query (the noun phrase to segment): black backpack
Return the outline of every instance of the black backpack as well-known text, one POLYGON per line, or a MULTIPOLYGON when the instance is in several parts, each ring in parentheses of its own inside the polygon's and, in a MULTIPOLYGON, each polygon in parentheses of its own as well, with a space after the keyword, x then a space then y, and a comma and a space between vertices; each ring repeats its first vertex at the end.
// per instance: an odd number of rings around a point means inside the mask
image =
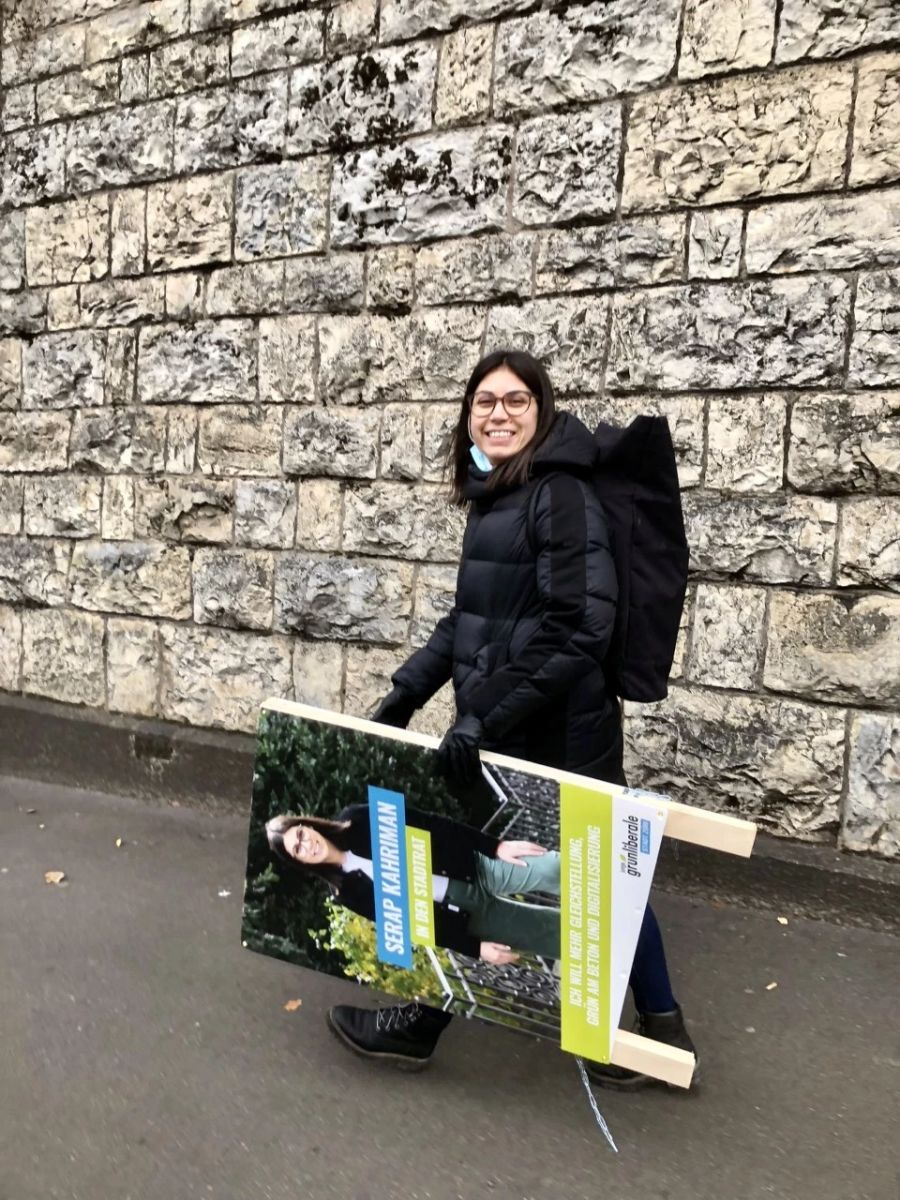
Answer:
MULTIPOLYGON (((608 520, 618 581, 618 599, 614 629, 603 670, 610 688, 623 699, 646 702, 664 699, 677 641, 687 584, 689 551, 685 534, 674 450, 666 417, 638 416, 624 430, 601 421, 594 433, 599 450, 592 479, 608 520)), ((529 511, 529 534, 533 539, 535 507, 538 489, 534 490, 529 511)))

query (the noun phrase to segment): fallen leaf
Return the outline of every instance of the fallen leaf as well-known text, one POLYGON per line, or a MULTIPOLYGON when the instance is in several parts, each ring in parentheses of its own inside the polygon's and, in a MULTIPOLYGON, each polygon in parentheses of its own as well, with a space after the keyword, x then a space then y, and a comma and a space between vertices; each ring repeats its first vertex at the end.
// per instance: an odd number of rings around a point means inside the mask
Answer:
POLYGON ((44 873, 45 882, 49 884, 59 884, 66 880, 66 876, 63 871, 55 870, 49 870, 44 873))
POLYGON ((119 838, 116 838, 115 843, 116 848, 120 848, 123 844, 123 840, 120 836, 119 838))
POLYGON ((766 985, 766 990, 769 991, 776 989, 778 987, 778 983, 776 981, 772 981, 766 985))
POLYGON ((41 823, 38 826, 38 828, 42 830, 45 829, 45 824, 41 823))
POLYGON ((28 814, 36 814, 37 810, 34 808, 28 808, 24 811, 28 814))
POLYGON ((302 1005, 302 999, 293 999, 286 1002, 283 1007, 285 1011, 292 1012, 298 1010, 302 1005))
POLYGON ((776 918, 778 923, 783 926, 787 926, 789 922, 787 917, 780 916, 776 918))

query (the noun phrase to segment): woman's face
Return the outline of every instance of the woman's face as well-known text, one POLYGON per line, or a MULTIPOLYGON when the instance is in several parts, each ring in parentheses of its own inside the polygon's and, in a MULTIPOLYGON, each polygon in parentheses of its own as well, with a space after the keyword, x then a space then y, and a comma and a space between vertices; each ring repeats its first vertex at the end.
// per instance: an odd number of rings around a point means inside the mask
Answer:
POLYGON ((330 846, 326 838, 316 830, 304 825, 296 825, 289 828, 283 835, 283 842, 285 849, 289 856, 306 865, 314 865, 324 862, 328 854, 330 846))
MULTIPOLYGON (((529 406, 521 415, 511 416, 499 402, 495 403, 492 412, 481 415, 471 408, 470 413, 469 431, 473 442, 489 459, 495 467, 512 457, 529 443, 535 435, 538 421, 538 402, 533 397, 529 406)), ((530 389, 508 366, 502 365, 485 375, 476 388, 475 395, 489 393, 497 400, 512 392, 529 393, 530 389)))

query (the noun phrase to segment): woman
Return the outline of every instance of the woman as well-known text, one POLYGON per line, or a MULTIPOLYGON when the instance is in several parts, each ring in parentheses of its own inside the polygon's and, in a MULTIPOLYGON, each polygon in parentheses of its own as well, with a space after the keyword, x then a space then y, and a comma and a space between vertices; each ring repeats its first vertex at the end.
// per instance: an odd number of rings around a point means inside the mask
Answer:
MULTIPOLYGON (((435 941, 440 946, 493 964, 517 961, 513 948, 555 959, 559 957, 560 909, 506 899, 509 895, 542 892, 560 896, 560 856, 528 841, 502 840, 441 815, 406 807, 408 823, 431 834, 432 883, 435 941)), ((359 804, 346 807, 334 821, 315 817, 276 816, 267 822, 266 834, 273 853, 299 875, 316 878, 328 887, 335 901, 374 922, 375 908, 369 805, 359 804)))
MULTIPOLYGON (((617 586, 604 513, 590 480, 597 452, 593 435, 574 415, 556 412, 552 385, 542 365, 527 352, 497 351, 480 360, 468 381, 449 453, 453 503, 469 506, 454 607, 437 625, 429 640, 392 676, 393 687, 372 718, 400 727, 451 677, 458 714, 437 752, 444 771, 461 786, 470 785, 480 772, 479 749, 489 749, 608 781, 623 783, 621 712, 616 697, 607 688, 602 667, 612 632, 617 586)), ((372 1011, 344 1005, 330 1009, 329 1026, 355 1052, 372 1057, 387 1057, 410 1069, 426 1065, 450 1016, 414 1003, 372 1011)), ((659 928, 648 905, 630 978, 641 1033, 687 1050, 694 1050, 670 986, 659 928)), ((591 1067, 596 1081, 618 1087, 639 1087, 648 1077, 607 1065, 591 1067)))

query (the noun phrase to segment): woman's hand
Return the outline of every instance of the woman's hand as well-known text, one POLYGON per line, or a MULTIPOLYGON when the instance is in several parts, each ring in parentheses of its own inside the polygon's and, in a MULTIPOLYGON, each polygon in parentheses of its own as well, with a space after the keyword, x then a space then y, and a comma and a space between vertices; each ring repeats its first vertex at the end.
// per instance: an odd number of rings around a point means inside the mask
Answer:
POLYGON ((499 842, 495 857, 505 862, 524 867, 528 865, 522 861, 522 856, 538 856, 546 853, 546 849, 530 841, 516 840, 509 840, 499 842))
POLYGON ((493 942, 484 941, 480 942, 480 956, 481 960, 494 965, 504 965, 517 962, 520 956, 512 951, 509 946, 493 942))

